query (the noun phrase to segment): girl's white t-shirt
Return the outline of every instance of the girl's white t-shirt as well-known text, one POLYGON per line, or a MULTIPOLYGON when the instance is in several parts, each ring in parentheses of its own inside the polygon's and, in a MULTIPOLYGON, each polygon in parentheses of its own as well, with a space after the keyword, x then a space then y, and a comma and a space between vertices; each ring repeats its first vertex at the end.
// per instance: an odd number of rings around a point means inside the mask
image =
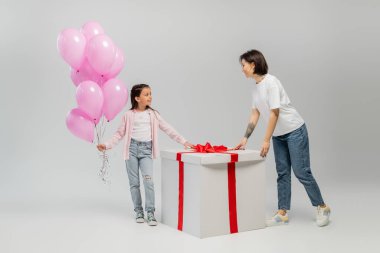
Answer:
POLYGON ((131 135, 131 138, 136 140, 138 141, 147 142, 152 140, 152 135, 150 117, 148 110, 146 110, 142 112, 137 112, 135 113, 134 122, 131 135))
POLYGON ((274 75, 266 74, 264 78, 260 83, 256 84, 253 90, 253 98, 252 109, 257 108, 261 115, 267 123, 269 122, 270 110, 279 108, 279 115, 277 123, 274 131, 273 136, 280 136, 291 132, 302 126, 304 124, 304 120, 293 106, 281 83, 274 75))

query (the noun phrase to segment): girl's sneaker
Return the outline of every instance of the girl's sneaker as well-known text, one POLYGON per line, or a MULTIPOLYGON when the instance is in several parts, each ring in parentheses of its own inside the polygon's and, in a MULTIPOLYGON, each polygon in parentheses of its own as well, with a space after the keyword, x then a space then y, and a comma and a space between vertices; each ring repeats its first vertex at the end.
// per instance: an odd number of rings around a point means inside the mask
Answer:
POLYGON ((269 227, 270 226, 274 226, 288 224, 289 221, 288 214, 287 212, 285 215, 282 215, 278 213, 275 214, 275 215, 266 221, 266 225, 269 227))
POLYGON ((144 221, 144 215, 143 211, 139 211, 137 212, 136 213, 136 222, 139 223, 144 223, 145 219, 144 221))
POLYGON ((156 226, 157 224, 157 222, 154 216, 154 213, 152 212, 147 212, 147 222, 149 226, 156 226))
POLYGON ((329 221, 329 217, 331 212, 330 208, 327 206, 323 207, 318 206, 317 208, 316 221, 317 225, 321 227, 324 226, 328 225, 329 221))

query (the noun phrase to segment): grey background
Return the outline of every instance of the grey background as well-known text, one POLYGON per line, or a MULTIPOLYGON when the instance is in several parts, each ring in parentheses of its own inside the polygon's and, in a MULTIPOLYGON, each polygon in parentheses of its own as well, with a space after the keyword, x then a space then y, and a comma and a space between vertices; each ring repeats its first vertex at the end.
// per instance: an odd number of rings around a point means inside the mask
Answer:
MULTIPOLYGON (((111 185, 103 185, 97 175, 100 163, 94 146, 76 138, 65 128, 65 116, 70 109, 76 107, 75 88, 70 79, 68 66, 60 57, 56 48, 56 37, 62 29, 71 27, 79 29, 86 21, 97 20, 106 32, 125 53, 127 64, 119 76, 130 88, 134 83, 145 82, 151 85, 153 93, 153 105, 167 121, 192 143, 209 142, 231 146, 236 145, 244 133, 250 112, 252 80, 246 80, 237 59, 245 51, 255 48, 263 52, 269 64, 269 72, 280 79, 294 105, 306 121, 309 131, 312 168, 327 203, 337 206, 340 202, 343 212, 359 200, 365 201, 366 210, 372 210, 374 201, 369 196, 379 189, 377 185, 380 174, 377 160, 379 152, 378 120, 380 48, 380 3, 376 1, 215 1, 93 1, 35 1, 1 0, 0 11, 0 60, 1 80, 0 183, 0 222, 0 233, 5 236, 5 249, 12 252, 15 240, 9 241, 9 229, 17 230, 6 217, 10 214, 29 215, 43 212, 64 214, 70 210, 99 210, 133 217, 121 145, 109 152, 111 165, 111 185)), ((276 209, 276 176, 272 149, 267 159, 268 213, 276 209)), ((293 179, 293 186, 298 207, 311 206, 301 185, 293 179)), ((249 142, 248 148, 259 149, 266 127, 260 123, 249 142)), ((182 147, 161 133, 160 149, 182 147)), ((107 127, 106 137, 110 137, 120 122, 121 113, 107 127)), ((157 196, 160 189, 160 163, 157 159, 155 166, 157 196)))

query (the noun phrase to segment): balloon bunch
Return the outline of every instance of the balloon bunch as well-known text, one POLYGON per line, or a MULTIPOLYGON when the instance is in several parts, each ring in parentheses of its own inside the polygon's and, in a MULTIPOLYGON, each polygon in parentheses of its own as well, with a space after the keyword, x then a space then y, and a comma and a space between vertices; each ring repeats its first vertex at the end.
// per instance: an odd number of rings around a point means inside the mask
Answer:
MULTIPOLYGON (((121 111, 127 102, 128 98, 128 91, 126 85, 116 77, 121 71, 124 66, 124 54, 105 33, 100 24, 96 22, 87 22, 80 30, 74 29, 65 29, 58 35, 57 46, 59 53, 65 62, 69 64, 71 72, 70 76, 73 83, 76 87, 76 95, 77 107, 69 111, 66 117, 66 124, 68 129, 77 137, 89 142, 94 143, 94 131, 96 131, 96 138, 97 143, 101 143, 105 131, 104 118, 109 122, 121 111)), ((101 155, 103 162, 100 174, 105 182, 106 169, 108 166, 108 158, 104 151, 101 155)))

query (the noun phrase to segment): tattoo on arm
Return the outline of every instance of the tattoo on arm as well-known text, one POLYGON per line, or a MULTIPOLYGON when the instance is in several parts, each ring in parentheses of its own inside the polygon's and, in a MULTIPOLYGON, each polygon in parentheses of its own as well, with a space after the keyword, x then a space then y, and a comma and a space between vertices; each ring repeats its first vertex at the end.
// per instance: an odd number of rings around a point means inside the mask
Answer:
POLYGON ((255 127, 255 126, 254 124, 250 122, 247 127, 244 137, 246 137, 248 139, 251 135, 255 127))

